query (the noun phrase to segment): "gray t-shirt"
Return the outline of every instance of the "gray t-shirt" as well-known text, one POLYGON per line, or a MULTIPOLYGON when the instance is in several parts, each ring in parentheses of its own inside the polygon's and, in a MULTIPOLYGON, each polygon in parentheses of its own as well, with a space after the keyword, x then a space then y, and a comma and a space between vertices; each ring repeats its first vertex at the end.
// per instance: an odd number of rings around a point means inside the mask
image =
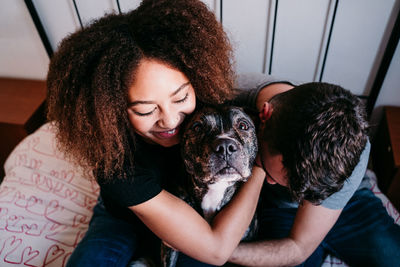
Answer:
MULTIPOLYGON (((371 145, 368 141, 361 155, 358 163, 354 169, 350 177, 345 181, 343 186, 341 190, 333 194, 320 203, 324 207, 331 209, 340 209, 344 208, 347 203, 354 194, 356 190, 363 188, 367 188, 370 186, 366 176, 364 181, 363 179, 366 171, 370 150, 371 145)), ((289 192, 285 187, 278 185, 268 185, 268 194, 264 194, 265 200, 272 203, 281 208, 298 208, 298 203, 292 201, 289 192)))
MULTIPOLYGON (((333 194, 322 202, 321 205, 330 209, 342 209, 346 205, 357 189, 368 187, 368 182, 366 181, 362 183, 366 170, 371 146, 368 140, 358 162, 351 175, 345 182, 341 190, 333 194)), ((276 83, 286 83, 294 86, 302 84, 300 83, 263 74, 245 74, 238 77, 236 84, 237 96, 234 103, 241 106, 245 106, 253 110, 256 110, 256 99, 259 92, 265 86, 276 83)), ((277 185, 269 187, 270 194, 267 194, 268 200, 274 203, 279 207, 284 208, 298 208, 298 203, 292 201, 288 190, 284 187, 277 185)))

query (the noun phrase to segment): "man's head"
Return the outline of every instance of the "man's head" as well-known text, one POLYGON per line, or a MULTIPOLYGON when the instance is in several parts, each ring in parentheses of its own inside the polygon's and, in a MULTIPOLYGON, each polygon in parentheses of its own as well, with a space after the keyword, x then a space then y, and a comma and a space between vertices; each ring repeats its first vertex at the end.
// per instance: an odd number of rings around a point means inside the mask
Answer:
POLYGON ((351 174, 358 161, 367 141, 367 133, 368 125, 366 121, 364 108, 360 100, 348 91, 338 86, 325 83, 307 83, 273 97, 266 106, 273 109, 271 117, 262 124, 259 135, 260 142, 261 160, 267 172, 267 179, 274 180, 280 184, 288 187, 294 200, 298 201, 307 200, 313 203, 317 204, 342 188, 344 182, 351 174))

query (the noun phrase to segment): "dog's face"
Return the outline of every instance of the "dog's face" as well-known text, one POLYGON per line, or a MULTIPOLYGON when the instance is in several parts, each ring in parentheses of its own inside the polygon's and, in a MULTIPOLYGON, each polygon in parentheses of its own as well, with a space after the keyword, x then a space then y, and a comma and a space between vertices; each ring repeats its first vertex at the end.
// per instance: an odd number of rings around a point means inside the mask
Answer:
POLYGON ((205 107, 195 112, 195 113, 186 126, 181 143, 183 157, 187 170, 197 182, 211 184, 223 179, 229 182, 246 181, 250 175, 257 151, 257 141, 255 127, 251 119, 242 109, 235 107, 227 107, 217 108, 205 107))

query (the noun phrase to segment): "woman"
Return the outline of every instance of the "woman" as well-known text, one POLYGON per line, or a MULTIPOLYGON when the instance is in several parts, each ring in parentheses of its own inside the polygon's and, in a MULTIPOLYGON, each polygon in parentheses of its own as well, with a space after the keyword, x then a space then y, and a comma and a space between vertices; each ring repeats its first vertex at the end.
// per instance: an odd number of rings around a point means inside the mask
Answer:
POLYGON ((48 76, 48 119, 54 121, 58 127, 58 137, 60 146, 74 161, 92 171, 101 188, 101 195, 97 204, 88 231, 71 256, 68 266, 126 266, 142 247, 141 238, 147 228, 165 242, 187 255, 200 261, 220 265, 226 261, 239 242, 253 215, 265 174, 261 168, 255 167, 252 178, 241 189, 230 205, 220 212, 210 225, 191 207, 165 190, 163 185, 178 178, 181 161, 178 148, 181 126, 187 116, 195 110, 196 103, 223 104, 232 94, 231 48, 221 26, 202 2, 191 0, 162 1, 158 0, 144 0, 138 9, 124 15, 109 15, 64 39, 51 61, 48 76))

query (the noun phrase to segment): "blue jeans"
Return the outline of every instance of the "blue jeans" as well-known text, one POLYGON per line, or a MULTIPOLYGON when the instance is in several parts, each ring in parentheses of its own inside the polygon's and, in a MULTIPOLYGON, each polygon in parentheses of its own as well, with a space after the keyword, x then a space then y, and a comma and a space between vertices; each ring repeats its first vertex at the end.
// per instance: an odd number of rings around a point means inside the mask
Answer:
MULTIPOLYGON (((375 196, 370 190, 365 188, 357 191, 343 210, 337 222, 316 250, 301 266, 321 266, 325 257, 328 253, 341 259, 351 266, 399 266, 400 254, 400 226, 394 223, 394 219, 389 216, 380 199, 375 196)), ((271 205, 264 205, 259 212, 259 239, 273 239, 287 237, 292 226, 297 209, 293 208, 278 208, 271 205)))
POLYGON ((76 247, 67 263, 67 267, 84 267, 93 266, 97 267, 120 266, 126 266, 133 258, 143 256, 139 253, 145 249, 144 246, 148 246, 152 242, 156 243, 157 240, 144 225, 137 224, 133 224, 127 221, 112 216, 105 208, 100 197, 99 200, 93 211, 93 215, 90 222, 88 230, 84 237, 76 247), (148 242, 141 242, 145 237, 148 242))
MULTIPOLYGON (((93 215, 90 222, 88 230, 73 252, 67 263, 67 267, 114 267, 127 266, 130 262, 136 258, 142 257, 151 258, 154 264, 160 266, 160 240, 146 227, 142 224, 134 224, 122 219, 117 218, 109 213, 105 208, 100 197, 99 200, 93 211, 93 215)), ((181 267, 186 266, 211 266, 197 261, 181 253, 178 259, 177 266, 181 267)))
POLYGON ((185 267, 183 266, 192 267, 210 267, 215 265, 212 265, 198 261, 182 253, 180 253, 177 260, 176 267, 185 267))

